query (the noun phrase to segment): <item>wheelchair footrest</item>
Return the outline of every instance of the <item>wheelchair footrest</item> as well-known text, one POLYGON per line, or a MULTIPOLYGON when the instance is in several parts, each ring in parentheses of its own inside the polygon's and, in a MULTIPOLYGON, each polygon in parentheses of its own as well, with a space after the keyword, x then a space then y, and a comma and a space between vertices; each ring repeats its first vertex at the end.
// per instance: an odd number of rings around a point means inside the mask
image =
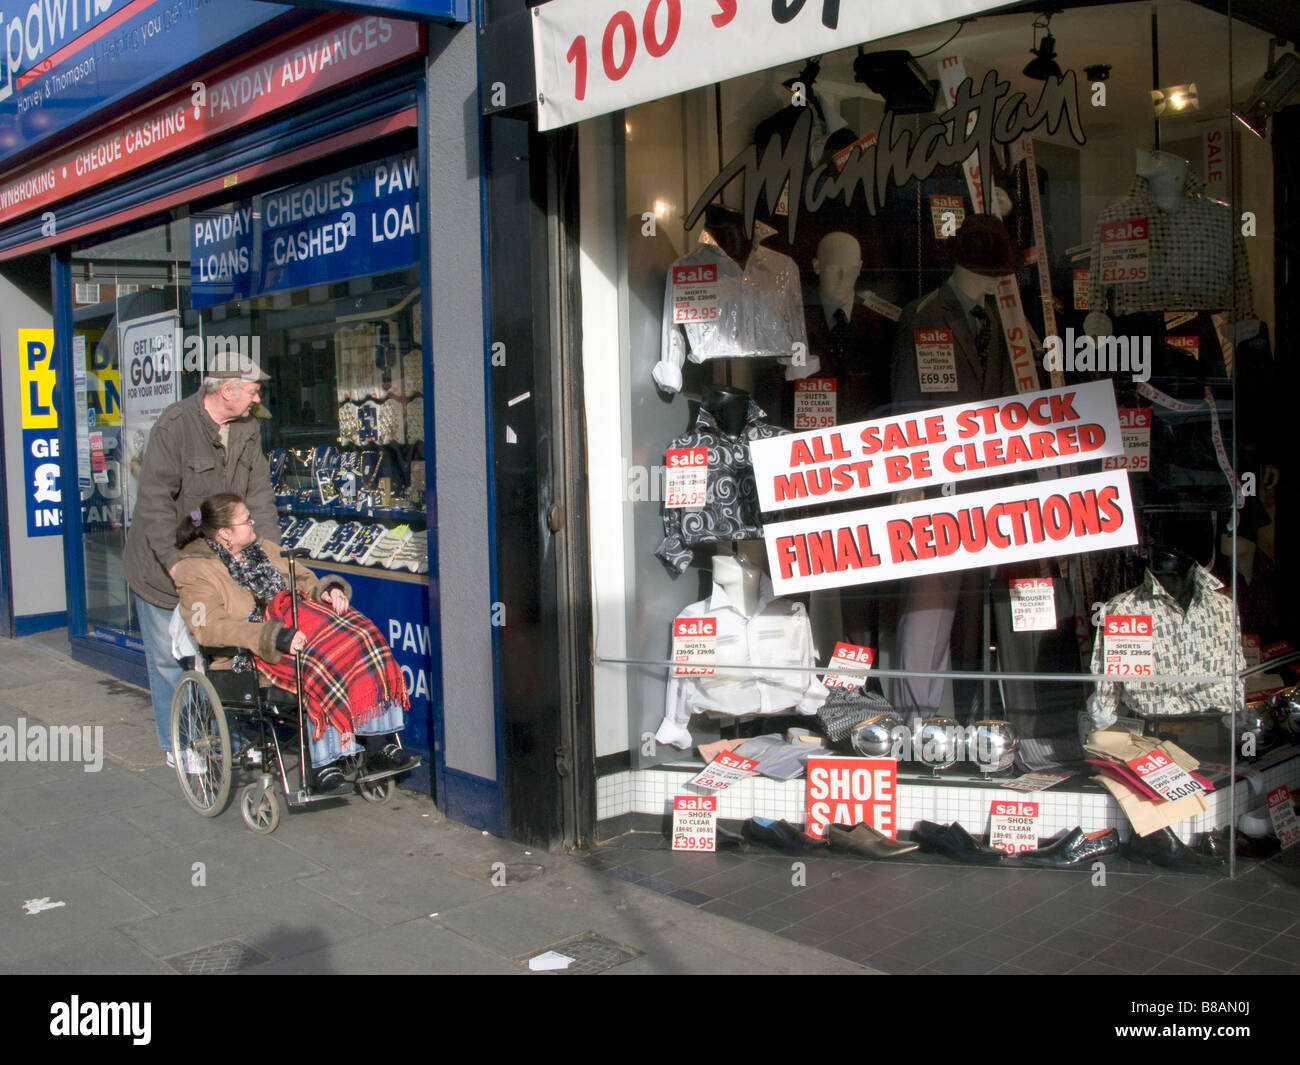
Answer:
POLYGON ((408 764, 399 768, 376 772, 365 773, 356 777, 354 783, 359 784, 369 783, 410 772, 422 764, 422 759, 417 756, 408 764))

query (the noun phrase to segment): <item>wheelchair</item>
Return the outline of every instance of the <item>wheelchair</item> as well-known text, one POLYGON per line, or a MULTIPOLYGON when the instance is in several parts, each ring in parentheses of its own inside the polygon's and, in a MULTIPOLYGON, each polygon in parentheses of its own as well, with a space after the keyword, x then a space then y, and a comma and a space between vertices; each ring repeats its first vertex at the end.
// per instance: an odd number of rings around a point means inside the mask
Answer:
MULTIPOLYGON (((228 804, 236 770, 256 778, 238 788, 238 805, 245 825, 255 833, 266 835, 275 831, 286 808, 308 807, 313 803, 350 797, 337 789, 321 795, 312 791, 308 739, 311 724, 300 699, 292 692, 267 684, 256 671, 207 670, 204 655, 181 676, 172 700, 170 734, 181 791, 190 807, 203 817, 216 817, 228 804), (231 739, 231 722, 247 742, 236 765, 231 739), (286 744, 280 736, 296 728, 296 743, 286 744), (187 750, 193 752, 197 765, 188 764, 187 750), (260 753, 260 765, 250 754, 251 750, 260 753)), ((364 754, 343 757, 344 775, 353 786, 353 793, 374 804, 386 804, 396 791, 396 777, 420 766, 418 757, 403 767, 367 773, 364 754)), ((294 556, 289 558, 290 593, 293 598, 293 623, 297 626, 294 556)), ((296 687, 302 691, 301 660, 295 656, 296 687)))

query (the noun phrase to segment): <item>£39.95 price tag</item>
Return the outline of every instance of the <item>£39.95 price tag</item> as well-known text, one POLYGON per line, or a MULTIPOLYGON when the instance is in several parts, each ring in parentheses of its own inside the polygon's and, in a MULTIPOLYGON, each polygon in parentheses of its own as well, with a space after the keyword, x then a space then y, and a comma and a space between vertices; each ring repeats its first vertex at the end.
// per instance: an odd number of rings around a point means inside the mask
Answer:
POLYGON ((1300 841, 1300 829, 1287 787, 1283 785, 1269 792, 1267 796, 1268 810, 1274 829, 1283 849, 1287 848, 1300 841))
POLYGON ((672 658, 675 663, 682 663, 673 667, 674 676, 697 675, 713 675, 717 651, 717 619, 713 617, 673 619, 672 658))
POLYGON ((1193 778, 1167 755, 1158 749, 1137 758, 1130 759, 1127 763, 1145 783, 1168 801, 1175 801, 1205 790, 1201 783, 1193 778))
POLYGON ((832 427, 836 425, 837 401, 837 383, 833 378, 813 377, 794 382, 794 427, 795 431, 832 427))
POLYGON ((673 813, 672 850, 711 852, 716 849, 717 798, 712 796, 675 796, 673 800, 673 813))
POLYGON ((948 392, 957 390, 957 375, 953 334, 951 330, 937 329, 916 329, 914 335, 919 387, 922 392, 948 392))
POLYGON ((716 264, 699 264, 691 266, 672 267, 673 322, 680 324, 686 324, 716 321, 719 316, 719 299, 717 290, 718 270, 716 264))
POLYGON ((1038 847, 1038 833, 1039 803, 1016 800, 994 800, 990 808, 990 846, 1010 854, 1034 850, 1038 847))
POLYGON ((1118 411, 1124 455, 1108 457, 1104 460, 1104 469, 1125 469, 1138 472, 1149 471, 1151 463, 1151 433, 1153 416, 1151 407, 1121 407, 1118 411))
MULTIPOLYGON (((841 642, 837 642, 829 666, 860 672, 868 671, 874 663, 875 653, 873 648, 841 642)), ((852 690, 861 686, 865 678, 851 674, 829 673, 825 676, 824 685, 828 688, 839 688, 852 690)))
POLYGON ((1012 617, 1013 631, 1053 631, 1057 626, 1054 590, 1054 584, 1051 578, 1027 578, 1010 580, 1010 602, 1012 617))
POLYGON ((1147 218, 1103 223, 1101 230, 1101 245, 1100 264, 1093 265, 1100 270, 1100 281, 1103 286, 1119 284, 1141 283, 1149 280, 1150 260, 1150 238, 1147 218))
POLYGON ((704 507, 707 501, 708 447, 666 449, 665 498, 664 507, 669 508, 697 509, 704 507))
POLYGON ((703 789, 716 791, 725 789, 736 783, 758 767, 758 761, 746 758, 724 751, 698 774, 687 783, 703 789))
POLYGON ((1107 615, 1104 620, 1104 674, 1110 676, 1133 677, 1151 676, 1154 672, 1153 649, 1153 626, 1151 615, 1107 615))

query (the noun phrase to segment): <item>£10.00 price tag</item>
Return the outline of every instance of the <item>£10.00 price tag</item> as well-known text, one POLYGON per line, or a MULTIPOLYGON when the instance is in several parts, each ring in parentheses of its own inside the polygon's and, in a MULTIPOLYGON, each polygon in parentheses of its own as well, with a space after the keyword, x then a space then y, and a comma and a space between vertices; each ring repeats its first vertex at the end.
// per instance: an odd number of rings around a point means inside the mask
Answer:
POLYGON ((1151 676, 1154 672, 1153 633, 1152 619, 1150 615, 1107 615, 1104 620, 1104 674, 1110 676, 1133 677, 1151 676))
POLYGON ((758 767, 758 761, 727 752, 723 752, 687 783, 703 789, 716 791, 725 789, 736 783, 758 767))
POLYGON ((711 675, 715 672, 711 665, 716 661, 717 647, 717 617, 675 618, 673 622, 672 659, 676 664, 673 669, 674 676, 701 675, 711 675))
POLYGON ((673 809, 672 850, 711 852, 716 850, 717 798, 712 796, 674 796, 673 809))
POLYGON ((707 501, 708 447, 668 449, 666 453, 665 496, 665 508, 703 508, 707 501))
POLYGON ((945 392, 957 390, 957 377, 953 331, 942 329, 916 329, 914 335, 919 387, 922 392, 945 392))
POLYGON ((1057 623, 1055 607, 1054 584, 1051 578, 1026 578, 1010 580, 1010 603, 1012 615, 1013 631, 1051 631, 1056 629, 1057 623))
POLYGON ((1267 798, 1269 814, 1277 836, 1284 850, 1300 840, 1300 829, 1287 787, 1283 785, 1269 792, 1267 798))
POLYGON ((1205 790, 1201 783, 1193 778, 1180 766, 1164 753, 1158 749, 1136 758, 1128 760, 1128 764, 1146 784, 1168 801, 1175 801, 1205 790))
POLYGON ((832 427, 836 425, 837 403, 837 383, 833 378, 813 377, 794 382, 794 427, 795 431, 832 427))
POLYGON ((672 267, 673 322, 680 324, 687 324, 716 321, 719 317, 718 269, 716 264, 672 267))
POLYGON ((1149 280, 1150 258, 1150 243, 1148 219, 1133 219, 1102 224, 1101 231, 1100 279, 1102 285, 1141 283, 1149 280))
MULTIPOLYGON (((862 672, 869 670, 874 663, 875 653, 873 648, 841 642, 837 642, 829 666, 862 672)), ((829 673, 825 676, 824 685, 828 688, 839 688, 852 690, 861 686, 865 678, 851 674, 829 673)))
POLYGON ((1010 854, 1014 854, 1038 849, 1038 830, 1039 806, 1038 802, 996 800, 991 803, 990 814, 990 846, 1010 854))
POLYGON ((1104 459, 1104 469, 1127 469, 1133 471, 1149 471, 1151 459, 1151 432, 1153 415, 1151 407, 1125 407, 1118 410, 1124 453, 1123 457, 1115 456, 1104 459))

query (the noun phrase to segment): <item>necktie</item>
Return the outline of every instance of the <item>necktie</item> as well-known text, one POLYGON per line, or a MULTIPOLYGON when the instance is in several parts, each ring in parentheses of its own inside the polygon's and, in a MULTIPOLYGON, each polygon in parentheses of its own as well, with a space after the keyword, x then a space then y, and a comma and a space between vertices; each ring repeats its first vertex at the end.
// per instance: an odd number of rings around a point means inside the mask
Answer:
POLYGON ((970 314, 976 324, 975 343, 978 356, 983 360, 987 355, 991 346, 993 334, 992 317, 991 312, 996 309, 989 306, 989 301, 987 297, 984 304, 975 304, 972 308, 970 314))

